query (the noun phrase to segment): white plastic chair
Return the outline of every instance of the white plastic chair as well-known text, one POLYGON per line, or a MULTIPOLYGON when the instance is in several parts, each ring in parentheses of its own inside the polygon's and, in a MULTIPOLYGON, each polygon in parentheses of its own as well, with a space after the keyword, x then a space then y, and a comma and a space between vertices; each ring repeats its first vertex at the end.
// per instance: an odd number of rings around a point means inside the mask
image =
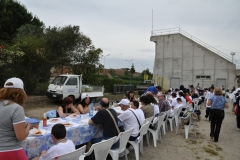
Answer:
POLYGON ((192 113, 190 112, 188 116, 181 119, 184 119, 189 118, 189 124, 188 125, 184 125, 185 133, 185 139, 188 139, 189 127, 190 126, 192 125, 194 128, 194 133, 196 138, 196 136, 195 121, 192 117, 192 113))
POLYGON ((149 121, 151 124, 152 119, 153 121, 154 116, 147 118, 144 120, 142 125, 149 121))
POLYGON ((170 125, 170 130, 173 131, 173 122, 175 119, 175 118, 177 115, 178 108, 175 108, 173 111, 174 113, 172 117, 170 119, 169 116, 167 120, 169 121, 170 125))
POLYGON ((130 130, 123 132, 119 133, 118 137, 116 139, 116 143, 119 139, 119 148, 114 149, 110 149, 109 152, 109 153, 111 156, 113 160, 118 160, 119 158, 119 153, 125 152, 125 159, 129 159, 127 158, 126 147, 127 143, 134 129, 130 129, 130 130))
POLYGON ((197 99, 196 97, 193 101, 194 105, 194 110, 200 110, 200 105, 198 105, 199 101, 198 97, 197 99))
POLYGON ((81 157, 80 156, 79 160, 84 160, 84 157, 90 155, 94 150, 95 158, 97 160, 105 160, 111 147, 115 142, 116 138, 116 136, 107 140, 104 140, 98 143, 92 145, 88 152, 87 153, 83 153, 81 157))
POLYGON ((161 142, 161 134, 160 130, 164 119, 165 117, 165 113, 164 115, 157 117, 157 121, 155 122, 154 120, 153 124, 157 124, 157 126, 156 130, 149 128, 148 129, 149 132, 152 133, 153 137, 154 147, 157 147, 157 140, 160 140, 161 142))
POLYGON ((135 154, 136 160, 139 160, 139 148, 141 152, 143 155, 143 147, 141 141, 142 143, 144 133, 147 129, 148 130, 150 124, 151 123, 147 122, 146 123, 142 125, 140 131, 139 130, 140 136, 134 141, 128 141, 128 143, 130 143, 133 147, 135 151, 135 154), (140 148, 139 146, 140 144, 140 148))
MULTIPOLYGON (((146 124, 148 121, 151 125, 152 119, 153 121, 154 116, 147 118, 143 121, 143 124, 146 124)), ((143 134, 146 135, 147 142, 148 146, 150 146, 149 141, 149 135, 147 133, 147 129, 146 132, 143 134)))
POLYGON ((84 153, 86 149, 86 145, 84 145, 84 146, 72 152, 62 155, 58 156, 53 158, 52 160, 79 160, 79 157, 84 153))
POLYGON ((177 111, 177 115, 175 116, 176 130, 176 135, 177 133, 179 128, 180 120, 181 120, 180 117, 180 113, 182 112, 183 106, 180 106, 177 111))
POLYGON ((165 112, 166 114, 162 124, 163 130, 163 134, 166 134, 167 127, 167 123, 166 123, 169 115, 171 111, 172 110, 169 110, 165 112))
POLYGON ((175 122, 176 128, 178 126, 179 122, 179 117, 182 110, 183 106, 180 106, 177 111, 177 114, 175 116, 175 122))

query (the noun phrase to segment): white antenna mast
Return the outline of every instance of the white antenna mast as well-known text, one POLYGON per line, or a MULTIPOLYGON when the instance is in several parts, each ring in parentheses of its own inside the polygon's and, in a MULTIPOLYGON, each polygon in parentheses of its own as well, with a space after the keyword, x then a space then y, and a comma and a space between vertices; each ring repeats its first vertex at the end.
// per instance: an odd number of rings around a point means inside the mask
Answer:
POLYGON ((152 37, 153 35, 153 8, 152 10, 152 37))

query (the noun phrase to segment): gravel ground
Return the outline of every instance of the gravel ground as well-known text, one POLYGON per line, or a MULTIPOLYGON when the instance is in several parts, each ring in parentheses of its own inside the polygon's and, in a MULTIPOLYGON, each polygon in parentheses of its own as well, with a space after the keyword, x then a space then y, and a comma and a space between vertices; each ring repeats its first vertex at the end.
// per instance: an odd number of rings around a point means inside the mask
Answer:
MULTIPOLYGON (((225 117, 221 129, 218 143, 212 141, 209 136, 210 130, 210 123, 204 119, 205 109, 202 105, 201 110, 202 114, 201 115, 202 121, 198 122, 196 128, 197 136, 194 135, 193 127, 190 127, 189 138, 185 139, 184 135, 185 135, 183 126, 182 128, 181 126, 176 136, 175 132, 176 128, 173 129, 173 131, 168 130, 165 135, 162 136, 162 142, 158 142, 156 149, 153 145, 153 141, 151 136, 150 141, 150 146, 147 146, 146 139, 144 136, 144 152, 142 156, 140 153, 140 160, 169 160, 173 159, 180 160, 192 160, 196 159, 205 160, 239 160, 240 157, 237 153, 240 149, 239 145, 240 141, 240 131, 236 131, 236 120, 235 115, 231 112, 232 104, 233 103, 229 103, 230 108, 225 110, 225 117)), ((34 97, 28 97, 28 101, 24 106, 26 116, 30 117, 34 117, 40 119, 44 112, 52 109, 56 109, 56 106, 60 105, 60 103, 54 103, 50 101, 45 97, 40 96, 34 97)), ((122 95, 106 95, 111 100, 117 100, 121 99, 122 95)), ((135 160, 135 154, 132 150, 128 155, 128 160, 135 160)), ((121 160, 125 159, 124 157, 119 159, 121 160)))

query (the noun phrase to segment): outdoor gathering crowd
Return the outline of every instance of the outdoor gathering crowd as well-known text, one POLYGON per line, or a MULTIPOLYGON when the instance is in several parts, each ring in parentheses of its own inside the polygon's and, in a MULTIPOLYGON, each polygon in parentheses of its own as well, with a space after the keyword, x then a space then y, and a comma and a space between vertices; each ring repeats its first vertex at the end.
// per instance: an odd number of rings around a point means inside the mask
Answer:
MULTIPOLYGON (((192 101, 196 98, 200 99, 199 104, 203 103, 206 108, 205 118, 209 120, 211 127, 210 138, 214 140, 214 142, 218 142, 222 122, 224 118, 224 108, 228 108, 228 102, 223 94, 222 87, 214 87, 213 85, 209 88, 202 89, 198 86, 189 85, 185 88, 182 84, 178 89, 170 89, 163 94, 161 86, 152 86, 147 89, 144 94, 137 98, 135 96, 134 91, 128 91, 121 101, 113 104, 112 108, 108 98, 103 97, 100 101, 99 106, 95 108, 97 112, 88 122, 89 125, 99 125, 100 130, 103 132, 103 136, 91 139, 91 145, 111 138, 119 135, 119 133, 132 129, 134 129, 128 141, 134 141, 138 139, 139 135, 139 131, 146 118, 161 116, 164 112, 171 110, 169 117, 173 117, 173 110, 176 108, 183 107, 183 111, 187 105, 194 105, 192 101), (120 107, 123 112, 119 113, 113 108, 120 107)), ((0 124, 0 159, 3 160, 26 160, 27 156, 21 146, 21 141, 25 139, 28 135, 30 130, 35 126, 30 123, 26 124, 24 111, 22 105, 26 101, 27 97, 24 89, 22 80, 17 78, 10 78, 5 82, 4 86, 0 91, 0 115, 1 119, 0 124)), ((74 151, 76 148, 72 141, 66 139, 66 127, 62 124, 55 124, 52 128, 51 132, 53 142, 56 144, 48 150, 40 153, 39 157, 33 159, 46 160, 74 151)), ((90 110, 90 97, 86 94, 82 94, 81 99, 77 107, 74 107, 72 97, 65 97, 61 106, 57 107, 56 113, 56 117, 66 117, 72 114, 87 114, 90 110)), ((234 104, 233 111, 237 111, 240 102, 240 88, 237 92, 234 104)), ((119 154, 120 158, 134 149, 131 144, 127 142, 126 151, 119 154)), ((240 113, 236 112, 237 122, 237 129, 240 130, 240 122, 239 124, 240 113)), ((111 149, 115 149, 119 147, 119 140, 112 145, 111 149)), ((150 125, 150 128, 154 129, 155 125, 150 125)))

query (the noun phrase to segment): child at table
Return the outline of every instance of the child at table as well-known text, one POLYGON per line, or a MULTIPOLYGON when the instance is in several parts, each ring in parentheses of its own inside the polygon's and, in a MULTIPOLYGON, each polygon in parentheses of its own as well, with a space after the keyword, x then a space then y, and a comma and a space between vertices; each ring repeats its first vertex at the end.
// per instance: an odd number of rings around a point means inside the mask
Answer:
POLYGON ((55 124, 52 128, 51 135, 52 133, 52 139, 55 144, 55 145, 51 147, 48 151, 43 150, 40 155, 39 157, 36 157, 32 160, 52 160, 53 158, 58 156, 61 155, 69 153, 75 150, 75 146, 71 140, 69 140, 65 139, 66 135, 66 129, 64 125, 59 123, 60 124, 55 124))

